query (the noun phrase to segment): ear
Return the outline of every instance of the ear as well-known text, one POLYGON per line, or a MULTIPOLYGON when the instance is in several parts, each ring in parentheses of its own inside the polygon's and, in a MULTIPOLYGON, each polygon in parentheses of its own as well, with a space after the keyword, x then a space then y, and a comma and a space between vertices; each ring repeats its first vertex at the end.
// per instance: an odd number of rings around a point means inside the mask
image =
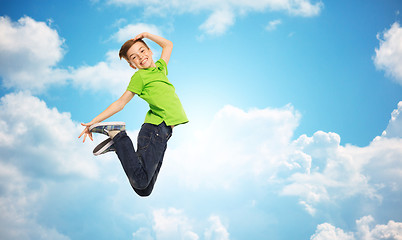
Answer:
POLYGON ((130 67, 132 67, 133 69, 137 69, 136 68, 133 64, 129 63, 130 67))

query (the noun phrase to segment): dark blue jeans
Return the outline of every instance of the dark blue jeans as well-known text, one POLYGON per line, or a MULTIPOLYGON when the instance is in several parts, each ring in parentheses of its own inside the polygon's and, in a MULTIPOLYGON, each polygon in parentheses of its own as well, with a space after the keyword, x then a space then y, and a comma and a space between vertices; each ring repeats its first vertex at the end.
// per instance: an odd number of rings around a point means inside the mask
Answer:
POLYGON ((172 128, 166 125, 164 121, 159 125, 155 125, 147 123, 143 124, 139 133, 137 143, 137 150, 136 152, 131 140, 127 135, 125 131, 118 133, 113 139, 116 152, 131 185, 136 193, 141 196, 149 196, 152 191, 162 164, 165 151, 167 147, 167 143, 172 134, 172 128))

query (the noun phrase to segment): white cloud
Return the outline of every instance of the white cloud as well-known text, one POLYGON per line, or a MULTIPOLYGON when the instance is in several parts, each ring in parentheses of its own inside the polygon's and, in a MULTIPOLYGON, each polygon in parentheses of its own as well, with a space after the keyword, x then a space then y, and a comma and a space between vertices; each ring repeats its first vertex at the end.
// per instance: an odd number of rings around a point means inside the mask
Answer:
POLYGON ((282 23, 280 19, 278 19, 270 21, 266 27, 267 32, 268 31, 272 31, 276 29, 278 25, 282 23))
POLYGON ((206 230, 204 234, 206 240, 229 240, 229 232, 228 232, 226 227, 223 225, 219 216, 213 215, 214 216, 210 216, 209 221, 211 224, 212 225, 208 228, 206 230))
POLYGON ((377 37, 380 43, 380 47, 375 49, 376 54, 374 57, 374 62, 377 68, 385 71, 386 74, 394 78, 398 83, 402 85, 402 27, 400 27, 399 23, 395 22, 390 29, 386 30, 381 34, 377 34, 377 37))
POLYGON ((75 86, 88 91, 99 92, 110 92, 115 96, 119 96, 124 92, 127 87, 132 75, 133 75, 134 71, 128 64, 124 59, 120 60, 118 55, 118 51, 109 51, 106 55, 106 60, 100 62, 93 66, 82 66, 76 69, 71 69, 71 76, 74 87, 75 86))
MULTIPOLYGON (((319 211, 318 206, 323 203, 340 204, 344 201, 353 197, 359 196, 376 203, 381 203, 384 192, 400 195, 401 190, 398 183, 402 181, 402 147, 402 139, 398 137, 377 137, 369 146, 359 147, 351 145, 341 146, 339 134, 317 131, 312 137, 303 135, 292 141, 292 136, 301 116, 290 106, 280 109, 256 109, 246 112, 232 106, 226 106, 217 113, 210 124, 204 124, 204 129, 188 130, 189 135, 175 135, 175 139, 180 141, 181 145, 169 151, 167 155, 168 160, 165 166, 170 177, 178 180, 178 184, 191 189, 219 189, 227 191, 232 191, 246 182, 262 187, 271 188, 275 186, 281 196, 296 196, 300 204, 309 214, 314 215, 319 211), (180 170, 173 167, 180 166, 180 170)), ((391 121, 390 125, 398 125, 400 121, 391 121)))
POLYGON ((263 183, 267 182, 270 177, 274 175, 279 167, 285 163, 284 155, 294 130, 297 126, 300 116, 290 105, 280 109, 254 109, 247 112, 232 106, 226 106, 216 114, 212 122, 203 129, 188 129, 189 134, 181 140, 182 144, 176 149, 171 149, 170 155, 173 162, 172 166, 177 165, 181 166, 180 174, 175 174, 173 169, 172 174, 180 177, 180 183, 192 188, 232 188, 248 179, 263 177, 263 183))
POLYGON ((26 175, 33 175, 37 177, 50 177, 54 178, 75 175, 92 178, 97 176, 97 166, 89 159, 84 159, 90 157, 90 152, 82 152, 85 150, 77 139, 82 127, 71 121, 71 117, 69 113, 59 113, 56 108, 50 109, 46 106, 46 103, 27 93, 20 92, 6 95, 0 99, 0 123, 2 127, 0 130, 0 148, 2 155, 0 158, 3 162, 12 163, 19 167, 26 175), (36 164, 38 160, 42 164, 36 164))
POLYGON ((318 225, 315 234, 309 239, 314 240, 355 240, 354 235, 351 233, 345 233, 342 229, 338 228, 336 228, 330 224, 328 223, 325 223, 318 225))
POLYGON ((371 237, 365 239, 371 240, 382 239, 388 239, 401 240, 402 238, 402 222, 396 222, 391 220, 386 224, 388 225, 376 225, 375 228, 370 231, 367 235, 371 237))
POLYGON ((229 240, 229 233, 226 226, 222 222, 220 216, 211 214, 207 221, 201 220, 196 221, 186 216, 183 210, 172 207, 169 208, 165 208, 154 210, 152 213, 153 225, 151 231, 149 228, 141 227, 133 234, 134 240, 150 240, 154 239, 158 240, 173 239, 196 240, 200 239, 199 234, 197 234, 195 228, 199 231, 204 230, 204 240, 229 240))
POLYGON ((131 24, 127 25, 124 27, 119 29, 118 32, 112 37, 115 39, 119 42, 123 43, 128 40, 133 38, 138 34, 144 32, 148 32, 162 37, 162 33, 158 27, 151 24, 139 23, 137 24, 131 24))
POLYGON ((286 178, 287 182, 290 182, 283 187, 282 194, 298 196, 301 204, 313 216, 316 212, 315 206, 320 203, 325 202, 337 202, 358 195, 367 197, 378 202, 382 202, 383 196, 380 191, 394 197, 399 198, 401 194, 401 190, 398 183, 402 181, 402 164, 400 160, 402 157, 402 138, 400 137, 399 130, 402 125, 399 115, 401 104, 400 102, 397 109, 393 111, 392 117, 386 131, 385 137, 376 137, 367 147, 359 147, 351 145, 344 146, 340 146, 340 139, 339 135, 332 133, 316 132, 311 138, 303 135, 291 143, 291 152, 302 152, 301 159, 311 159, 311 170, 304 173, 297 172, 286 178))
POLYGON ((26 16, 19 19, 18 22, 13 22, 7 17, 0 17, 0 74, 4 86, 9 88, 24 89, 28 89, 34 92, 41 92, 47 87, 52 84, 58 84, 65 83, 69 73, 65 70, 56 68, 56 64, 61 60, 65 52, 63 48, 64 39, 59 36, 56 30, 52 29, 49 25, 43 22, 38 22, 26 16))
POLYGON ((311 138, 303 135, 296 140, 291 144, 293 151, 301 151, 311 159, 311 167, 310 172, 296 172, 287 178, 288 184, 285 185, 281 193, 285 195, 296 196, 300 197, 300 202, 310 214, 314 215, 316 211, 314 206, 323 202, 336 202, 339 200, 346 199, 356 195, 362 195, 372 199, 381 199, 381 196, 376 192, 377 188, 369 183, 369 177, 363 173, 363 166, 368 162, 367 155, 363 157, 359 157, 354 153, 361 151, 365 152, 366 148, 350 147, 344 147, 340 146, 340 136, 334 133, 327 133, 318 131, 311 138))
POLYGON ((402 138, 402 102, 401 100, 398 104, 398 108, 393 111, 391 115, 391 118, 388 125, 386 129, 382 134, 382 137, 389 137, 387 138, 397 137, 402 138))
POLYGON ((299 0, 295 0, 297 1, 289 1, 288 4, 288 9, 289 13, 290 13, 297 16, 309 17, 318 15, 321 11, 323 7, 323 3, 320 1, 313 4, 309 1, 299 0))
POLYGON ((199 238, 197 234, 193 232, 190 220, 184 215, 182 211, 174 208, 166 209, 161 209, 153 211, 154 223, 153 229, 156 235, 156 239, 161 240, 179 239, 190 240, 198 240, 199 238))
POLYGON ((147 228, 141 228, 134 233, 133 234, 133 240, 154 240, 154 239, 151 235, 151 231, 147 228))
POLYGON ((11 164, 6 164, 0 161, 0 210, 2 214, 0 216, 0 238, 5 240, 10 239, 17 239, 26 240, 30 239, 51 240, 68 240, 69 238, 60 233, 55 229, 49 228, 38 224, 33 218, 36 204, 40 199, 42 192, 36 188, 32 191, 32 183, 28 177, 14 166, 11 164))
POLYGON ((368 147, 360 148, 350 146, 346 150, 350 155, 354 161, 363 163, 362 170, 363 174, 367 175, 370 179, 369 183, 374 186, 380 187, 390 194, 392 193, 401 195, 401 188, 399 183, 402 181, 402 162, 400 161, 402 158, 402 138, 376 138, 368 147))
POLYGON ((334 227, 334 226, 328 223, 325 223, 318 225, 315 234, 311 236, 310 240, 377 240, 381 239, 394 240, 398 240, 402 239, 402 223, 400 222, 389 221, 386 225, 378 224, 373 227, 374 228, 370 227, 374 224, 374 218, 371 215, 365 216, 358 220, 356 220, 357 230, 355 233, 351 232, 345 233, 342 229, 334 227))
POLYGON ((165 1, 164 4, 160 4, 159 1, 148 1, 146 2, 134 0, 108 0, 107 2, 111 4, 130 6, 144 6, 144 14, 154 14, 165 15, 167 12, 175 14, 190 13, 196 13, 203 11, 212 12, 208 19, 204 23, 199 26, 201 30, 210 35, 220 35, 226 32, 228 28, 234 24, 235 20, 238 15, 243 15, 249 12, 255 11, 259 12, 268 10, 271 11, 283 11, 295 16, 309 17, 318 15, 321 11, 323 7, 322 1, 300 0, 259 0, 255 1, 241 0, 237 1, 227 0, 208 0, 204 1, 192 0, 188 1, 180 0, 173 0, 165 1))
POLYGON ((234 24, 235 18, 233 12, 227 9, 220 9, 215 11, 209 16, 209 17, 199 28, 205 32, 210 35, 221 35, 226 32, 228 28, 234 24))
POLYGON ((92 179, 98 176, 98 167, 91 161, 90 146, 82 146, 77 138, 80 131, 78 124, 72 122, 68 113, 61 113, 54 109, 49 109, 43 101, 25 92, 7 94, 0 99, 0 153, 0 208, 2 213, 0 217, 0 239, 58 239, 65 240, 69 238, 60 233, 55 229, 39 224, 36 220, 40 202, 48 196, 48 185, 55 181, 59 181, 70 177, 92 179))

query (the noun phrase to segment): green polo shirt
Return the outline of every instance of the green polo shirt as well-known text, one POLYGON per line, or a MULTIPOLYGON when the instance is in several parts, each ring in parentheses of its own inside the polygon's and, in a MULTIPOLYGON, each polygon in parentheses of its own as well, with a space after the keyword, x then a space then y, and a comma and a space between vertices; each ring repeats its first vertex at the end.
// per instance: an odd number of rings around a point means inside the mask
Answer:
POLYGON ((144 122, 158 125, 164 121, 168 127, 186 123, 188 122, 187 116, 177 95, 174 87, 170 82, 167 77, 168 72, 166 63, 163 59, 159 59, 156 63, 156 68, 139 69, 132 77, 127 89, 128 90, 136 94, 143 99, 149 104, 150 109, 147 113, 144 122))

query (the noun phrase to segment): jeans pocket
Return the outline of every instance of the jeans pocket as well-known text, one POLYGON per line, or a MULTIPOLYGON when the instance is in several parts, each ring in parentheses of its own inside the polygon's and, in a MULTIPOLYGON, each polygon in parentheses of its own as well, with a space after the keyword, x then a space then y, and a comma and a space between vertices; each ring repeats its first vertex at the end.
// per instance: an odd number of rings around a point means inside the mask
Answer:
POLYGON ((159 144, 164 142, 164 136, 161 136, 164 134, 160 133, 155 133, 155 136, 154 137, 155 143, 159 144))
POLYGON ((165 131, 160 131, 160 133, 156 133, 155 138, 155 139, 157 143, 161 143, 165 142, 166 143, 170 138, 172 136, 172 132, 171 131, 167 131, 163 130, 165 131))

